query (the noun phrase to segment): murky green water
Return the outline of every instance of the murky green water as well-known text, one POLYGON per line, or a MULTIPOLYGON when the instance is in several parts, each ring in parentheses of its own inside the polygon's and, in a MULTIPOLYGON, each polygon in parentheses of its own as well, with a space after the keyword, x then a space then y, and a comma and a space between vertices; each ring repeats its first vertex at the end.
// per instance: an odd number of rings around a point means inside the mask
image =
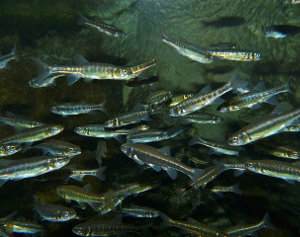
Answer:
MULTIPOLYGON (((254 85, 261 81, 268 87, 278 86, 291 80, 292 93, 278 97, 278 101, 286 101, 294 107, 299 106, 300 98, 298 78, 299 74, 300 34, 281 40, 266 38, 264 34, 266 27, 277 24, 300 26, 300 4, 293 5, 289 0, 99 0, 63 0, 59 1, 43 0, 1 0, 0 5, 0 49, 3 54, 8 53, 16 44, 18 60, 10 63, 8 68, 0 71, 0 95, 1 113, 11 112, 17 115, 52 124, 56 123, 64 125, 65 131, 57 137, 79 145, 83 151, 82 157, 73 160, 71 165, 95 166, 94 158, 98 139, 81 137, 72 132, 74 127, 94 123, 102 123, 110 118, 144 103, 147 95, 160 89, 170 90, 174 93, 198 92, 204 84, 212 84, 214 88, 229 80, 237 70, 243 79, 254 85), (159 81, 150 85, 130 87, 123 82, 113 81, 95 81, 86 83, 81 80, 72 86, 68 86, 63 78, 58 80, 56 86, 41 88, 31 88, 27 83, 38 74, 38 68, 31 58, 38 58, 50 65, 64 65, 72 63, 72 58, 78 54, 82 55, 92 62, 100 62, 118 65, 134 65, 153 59, 157 61, 157 66, 146 73, 143 77, 158 76, 159 81), (207 65, 194 62, 180 55, 173 49, 162 42, 162 34, 178 39, 185 40, 201 48, 210 48, 216 45, 234 44, 237 49, 260 52, 263 60, 257 62, 240 62, 218 61, 207 65), (50 107, 56 104, 70 102, 98 103, 104 101, 108 114, 99 113, 68 117, 60 117, 50 113, 50 107), (117 27, 127 33, 127 37, 115 39, 78 24, 79 14, 94 19, 99 19, 117 27), (234 26, 210 26, 206 23, 228 16, 242 19, 242 23, 234 26)), ((132 203, 155 208, 178 220, 187 220, 191 218, 214 227, 224 228, 230 226, 255 223, 262 219, 265 213, 269 213, 274 228, 258 232, 258 236, 299 236, 300 188, 298 183, 291 184, 278 179, 247 173, 241 176, 234 176, 233 172, 225 172, 211 184, 224 185, 239 184, 242 196, 230 193, 222 196, 215 195, 205 189, 196 191, 187 196, 182 196, 178 190, 186 185, 187 179, 180 175, 174 182, 163 172, 157 173, 149 169, 144 170, 121 154, 119 141, 107 140, 108 151, 103 161, 106 168, 106 180, 102 182, 92 178, 86 178, 84 183, 92 183, 94 191, 103 192, 117 188, 122 184, 134 182, 155 183, 158 187, 148 193, 126 199, 125 206, 132 203)), ((45 229, 45 236, 72 236, 72 227, 96 214, 91 209, 81 210, 76 207, 82 219, 66 223, 54 224, 41 221, 34 209, 34 196, 39 195, 49 202, 65 203, 54 193, 57 185, 67 182, 58 172, 37 178, 8 183, 0 188, 0 209, 1 217, 16 211, 19 219, 25 218, 42 224, 45 229)), ((185 145, 189 138, 198 135, 218 141, 223 141, 244 122, 269 115, 273 108, 268 105, 256 110, 248 110, 223 116, 226 122, 214 126, 204 125, 194 126, 186 135, 174 140, 159 143, 158 147, 170 146, 174 156, 182 152, 187 157, 182 161, 193 166, 188 157, 194 156, 205 159, 221 159, 203 149, 187 149, 185 145)), ((141 231, 143 236, 183 236, 184 232, 158 225, 154 229, 141 231)), ((275 137, 275 141, 291 144, 299 148, 299 134, 282 134, 275 137)), ((14 130, 7 126, 1 126, 1 138, 14 134, 14 130)), ((248 158, 271 158, 257 153, 250 147, 247 154, 248 158)), ((7 158, 16 159, 37 154, 29 151, 7 158)), ((160 128, 163 124, 160 120, 151 124, 160 128)), ((211 106, 206 111, 215 112, 217 106, 211 106)), ((84 186, 75 181, 69 183, 84 186)))

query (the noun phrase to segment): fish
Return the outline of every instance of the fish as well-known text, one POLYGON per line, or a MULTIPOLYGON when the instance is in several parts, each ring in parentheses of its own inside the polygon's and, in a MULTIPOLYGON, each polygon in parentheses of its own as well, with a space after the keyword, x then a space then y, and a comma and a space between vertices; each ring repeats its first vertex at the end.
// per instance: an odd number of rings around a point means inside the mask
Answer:
POLYGON ((162 37, 162 42, 173 48, 181 55, 193 61, 204 64, 209 64, 213 62, 213 59, 209 56, 211 55, 207 55, 206 51, 191 44, 186 42, 182 42, 177 40, 171 39, 168 36, 164 35, 162 37))
POLYGON ((177 228, 182 230, 188 233, 196 236, 211 237, 227 237, 227 234, 217 229, 198 222, 198 221, 193 220, 189 222, 185 222, 172 219, 164 214, 161 216, 165 225, 168 226, 177 228))
POLYGON ((247 51, 231 50, 207 50, 206 53, 212 60, 223 60, 234 61, 247 62, 251 62, 260 61, 262 58, 261 54, 258 52, 247 51))
POLYGON ((36 149, 40 149, 44 151, 45 154, 55 156, 66 156, 71 157, 76 156, 81 154, 81 148, 78 146, 68 142, 59 140, 51 139, 52 140, 48 140, 42 143, 40 143, 32 147, 32 148, 36 149))
POLYGON ((69 178, 73 179, 77 181, 82 182, 84 178, 84 177, 88 176, 92 176, 98 178, 98 179, 103 181, 105 179, 105 175, 103 174, 106 168, 104 167, 98 167, 100 168, 92 169, 71 169, 71 175, 70 173, 69 178))
POLYGON ((84 25, 96 30, 101 33, 106 34, 104 35, 110 36, 116 38, 125 37, 127 34, 123 31, 119 29, 114 26, 107 24, 103 22, 95 22, 95 23, 85 17, 81 15, 79 19, 79 21, 80 25, 84 25))
POLYGON ((216 19, 208 20, 203 20, 202 23, 204 26, 218 28, 231 27, 235 27, 240 26, 246 23, 246 21, 243 17, 237 16, 223 16, 216 19))
POLYGON ((14 233, 21 234, 35 234, 43 232, 44 230, 43 226, 40 225, 36 223, 28 221, 9 220, 7 220, 0 223, 0 229, 5 231, 5 233, 9 233, 10 234, 14 233))
POLYGON ((282 86, 262 91, 254 92, 250 92, 239 95, 228 101, 218 109, 218 111, 223 113, 225 112, 229 112, 238 111, 245 108, 254 108, 254 107, 259 105, 259 104, 267 102, 275 96, 284 93, 290 92, 290 89, 288 84, 282 86))
POLYGON ((225 120, 221 117, 216 115, 205 113, 192 113, 194 114, 189 114, 179 119, 184 123, 201 124, 218 124, 224 121, 225 120))
POLYGON ((67 165, 70 161, 70 157, 63 157, 59 156, 55 157, 41 156, 35 156, 37 157, 32 157, 15 160, 0 160, 0 182, 2 185, 6 182, 10 180, 12 181, 16 181, 28 178, 36 177, 45 174, 59 169, 67 165))
POLYGON ((66 222, 74 219, 78 219, 78 217, 76 211, 72 208, 71 208, 56 204, 44 203, 36 203, 34 208, 41 218, 43 220, 45 220, 51 222, 66 222))
POLYGON ((1 115, 0 118, 0 123, 2 123, 9 126, 13 127, 17 129, 29 129, 38 127, 45 126, 45 124, 41 122, 32 120, 25 119, 14 116, 7 116, 1 115))
POLYGON ((118 221, 111 221, 95 220, 96 219, 81 223, 73 227, 72 232, 77 235, 80 236, 114 236, 130 232, 134 232, 135 233, 141 230, 142 226, 139 226, 130 224, 126 224, 118 223, 118 221))
POLYGON ((39 60, 35 60, 39 65, 41 69, 39 75, 31 80, 34 81, 40 81, 46 78, 53 76, 58 77, 58 75, 67 76, 68 85, 70 86, 77 82, 80 78, 84 78, 85 81, 98 80, 116 80, 127 81, 133 79, 137 77, 145 71, 150 68, 154 67, 156 64, 155 59, 135 66, 129 66, 125 67, 102 63, 89 63, 87 60, 80 56, 77 56, 78 65, 62 66, 50 66, 44 63, 39 60))
POLYGON ((17 59, 16 51, 16 47, 14 47, 11 51, 10 53, 0 56, 0 69, 3 69, 7 68, 8 63, 12 61, 17 59))
POLYGON ((229 146, 230 145, 220 143, 206 139, 205 139, 198 137, 194 139, 192 139, 189 143, 190 147, 191 146, 199 144, 203 145, 210 148, 218 154, 222 154, 232 156, 238 156, 240 152, 240 150, 235 147, 229 146))
POLYGON ((161 90, 152 94, 148 97, 146 101, 149 106, 152 107, 160 105, 166 103, 170 100, 171 100, 172 96, 172 92, 170 91, 161 90))
POLYGON ((123 196, 127 197, 133 195, 137 195, 153 189, 154 187, 154 186, 150 184, 136 183, 131 183, 124 185, 118 190, 113 193, 118 196, 123 196))
POLYGON ((169 111, 169 115, 173 117, 178 117, 185 116, 194 112, 198 111, 207 106, 213 103, 219 98, 225 94, 233 90, 238 89, 245 86, 243 81, 239 79, 238 75, 232 79, 232 80, 221 87, 217 89, 207 93, 202 93, 200 92, 192 97, 183 101, 175 106, 171 107, 169 111))
POLYGON ((265 37, 269 38, 278 39, 283 39, 290 36, 294 36, 300 33, 300 28, 299 26, 289 25, 274 25, 266 27, 265 32, 264 30, 265 37))
POLYGON ((225 229, 225 233, 229 236, 227 237, 236 237, 252 235, 256 232, 262 229, 267 228, 271 226, 270 222, 270 218, 268 214, 266 214, 263 219, 259 222, 255 224, 245 225, 236 226, 225 229))
POLYGON ((252 123, 241 129, 237 132, 232 135, 228 138, 228 144, 232 146, 240 146, 252 143, 254 142, 281 132, 287 127, 292 125, 299 120, 300 116, 300 109, 297 109, 290 112, 285 113, 278 116, 273 116, 270 118, 266 118, 254 123, 252 123))
POLYGON ((256 145, 255 144, 255 149, 266 154, 272 155, 272 156, 285 159, 297 160, 300 159, 300 150, 299 150, 295 147, 293 147, 289 145, 282 145, 278 144, 268 143, 264 142, 266 143, 260 143, 256 145))
POLYGON ((10 156, 15 154, 21 151, 22 149, 23 151, 23 146, 20 144, 12 144, 14 143, 6 144, 1 144, 0 142, 0 157, 10 156))
POLYGON ((188 94, 184 94, 173 96, 169 105, 169 107, 173 107, 185 100, 190 98, 195 95, 192 93, 186 93, 188 94))
POLYGON ((113 129, 122 127, 135 124, 140 123, 144 121, 148 121, 151 119, 150 116, 150 112, 147 110, 143 110, 135 112, 131 112, 124 114, 123 114, 112 119, 108 120, 104 123, 104 127, 107 128, 113 129))
POLYGON ((122 207, 121 210, 122 215, 138 218, 156 218, 160 217, 160 211, 148 207, 144 207, 132 205, 133 206, 127 207, 122 207))
POLYGON ((83 114, 87 114, 92 112, 99 111, 105 112, 104 103, 98 104, 77 103, 66 103, 64 104, 56 105, 51 107, 51 112, 58 115, 64 116, 71 116, 83 114))
POLYGON ((120 130, 107 130, 103 124, 91 124, 89 125, 79 126, 74 129, 74 132, 79 135, 83 136, 99 138, 117 138, 121 136, 125 136, 131 131, 129 130, 124 129, 120 130))
POLYGON ((241 192, 238 185, 233 185, 229 186, 213 186, 210 190, 211 192, 219 194, 220 193, 233 193, 240 194, 241 192))
POLYGON ((259 174, 282 179, 288 182, 292 182, 295 181, 299 182, 300 180, 300 168, 299 163, 295 162, 291 163, 283 162, 285 161, 265 160, 249 160, 245 162, 245 166, 246 170, 259 174))
POLYGON ((164 154, 157 149, 153 147, 147 145, 141 144, 130 144, 126 143, 121 145, 121 151, 130 158, 139 163, 137 164, 150 166, 152 168, 157 171, 160 171, 161 169, 165 170, 172 179, 174 179, 178 176, 176 170, 186 175, 193 181, 194 181, 202 174, 202 170, 190 167, 180 162, 169 156, 164 154))
POLYGON ((61 185, 56 188, 56 192, 58 196, 62 198, 66 201, 68 202, 73 201, 79 204, 80 206, 85 208, 85 204, 87 204, 94 208, 94 204, 101 204, 105 201, 103 195, 97 194, 94 193, 89 191, 85 188, 82 188, 78 186, 72 185, 61 185))
POLYGON ((186 129, 182 128, 174 128, 176 127, 165 130, 151 130, 143 131, 135 133, 129 133, 127 136, 127 142, 130 143, 146 143, 157 142, 171 139, 181 134, 186 129))
POLYGON ((54 136, 60 134, 64 129, 65 128, 61 125, 46 125, 44 126, 38 127, 27 130, 22 131, 14 135, 4 138, 0 140, 0 144, 16 144, 27 143, 31 143, 43 140, 54 136))

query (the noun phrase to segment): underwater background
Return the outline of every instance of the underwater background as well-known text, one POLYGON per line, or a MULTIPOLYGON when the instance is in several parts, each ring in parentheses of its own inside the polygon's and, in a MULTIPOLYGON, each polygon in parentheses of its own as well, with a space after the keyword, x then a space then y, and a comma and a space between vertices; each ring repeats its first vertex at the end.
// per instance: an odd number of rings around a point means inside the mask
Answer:
MULTIPOLYGON (((90 161, 96 150, 98 139, 77 136, 72 129, 83 124, 101 123, 144 102, 147 96, 158 90, 169 90, 177 94, 191 92, 196 93, 206 84, 218 86, 228 82, 237 70, 242 79, 254 85, 263 81, 267 89, 291 82, 292 93, 278 96, 278 103, 285 100, 291 107, 299 108, 300 102, 299 64, 300 56, 300 35, 294 35, 281 40, 265 37, 265 28, 274 25, 287 25, 300 26, 300 4, 294 4, 289 0, 90 0, 0 0, 0 50, 2 54, 9 53, 15 44, 18 60, 10 62, 9 66, 0 72, 0 95, 1 113, 9 112, 35 120, 51 124, 62 124, 66 129, 57 139, 66 140, 80 146, 83 152, 77 162, 94 168, 94 160, 90 161), (38 74, 39 69, 32 59, 37 58, 50 65, 71 65, 74 55, 82 55, 91 62, 98 62, 116 65, 134 65, 155 59, 157 66, 146 72, 144 76, 158 79, 154 83, 130 86, 123 82, 108 80, 104 81, 80 82, 68 87, 66 80, 58 80, 56 86, 41 88, 32 88, 27 83, 38 74), (161 41, 164 34, 177 39, 184 39, 193 44, 205 48, 213 48, 231 44, 233 48, 259 52, 263 60, 256 62, 217 61, 212 64, 200 64, 180 55, 161 41), (50 113, 49 108, 55 104, 73 102, 99 103, 105 101, 106 113, 87 114, 76 117, 60 117, 50 113), (126 32, 126 37, 113 39, 90 28, 78 24, 79 15, 94 19, 99 19, 126 32)), ((219 228, 260 221, 267 212, 270 216, 273 227, 259 231, 257 235, 263 237, 300 236, 300 183, 289 184, 283 180, 249 173, 237 177, 231 171, 223 174, 212 182, 221 185, 239 184, 242 195, 227 193, 221 196, 215 195, 203 190, 197 190, 187 196, 181 196, 176 191, 186 183, 185 177, 179 176, 175 181, 171 180, 165 172, 157 173, 148 168, 144 170, 129 159, 121 158, 119 141, 109 140, 107 144, 107 153, 103 160, 106 178, 103 182, 88 176, 84 183, 92 183, 94 191, 99 193, 116 188, 123 184, 134 182, 154 183, 160 187, 144 194, 127 198, 125 203, 132 203, 157 209, 179 220, 186 220, 191 218, 214 227, 219 228)), ((58 173, 9 183, 0 188, 0 212, 3 217, 17 211, 17 216, 40 223, 46 230, 42 236, 76 236, 72 231, 72 227, 94 215, 93 210, 79 210, 83 219, 65 223, 49 223, 40 220, 34 209, 36 195, 49 202, 61 202, 55 191, 56 186, 62 183, 58 173)), ((193 126, 187 137, 199 135, 213 140, 224 141, 228 135, 239 127, 239 122, 251 119, 261 118, 272 111, 273 107, 267 105, 257 110, 248 110, 228 115, 222 114, 225 122, 213 126, 203 125, 193 126)), ((183 137, 162 143, 185 155, 184 163, 191 164, 188 156, 198 156, 208 161, 211 155, 203 149, 188 151, 182 146, 187 138, 183 137)), ((172 228, 163 228, 158 221, 156 228, 143 230, 142 236, 182 236, 187 234, 172 228)), ((298 133, 288 134, 273 137, 273 141, 300 146, 298 133)), ((4 125, 1 129, 1 138, 7 137, 16 131, 4 125)), ((247 156, 257 158, 261 156, 249 148, 247 156)), ((213 105, 204 111, 211 112, 216 110, 217 105, 213 105)), ((140 235, 123 232, 124 236, 140 235)), ((15 159, 21 158, 25 154, 19 153, 15 159)))

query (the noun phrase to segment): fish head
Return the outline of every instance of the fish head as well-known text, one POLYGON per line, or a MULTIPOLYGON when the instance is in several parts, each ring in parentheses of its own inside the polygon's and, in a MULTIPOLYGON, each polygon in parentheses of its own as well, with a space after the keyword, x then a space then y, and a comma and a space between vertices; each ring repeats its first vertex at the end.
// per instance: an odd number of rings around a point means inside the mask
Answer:
POLYGON ((184 115, 186 111, 185 110, 185 109, 179 106, 175 106, 171 108, 170 108, 169 112, 170 116, 175 117, 179 116, 184 115))
POLYGON ((134 149, 130 144, 124 143, 126 144, 122 144, 121 147, 121 151, 126 155, 131 158, 133 158, 134 154, 134 149))
POLYGON ((65 157, 66 156, 72 156, 70 157, 75 156, 82 154, 81 153, 81 148, 78 146, 69 146, 68 148, 67 146, 64 152, 65 157))
POLYGON ((82 236, 91 236, 90 233, 90 229, 86 227, 83 225, 79 224, 72 228, 72 232, 77 235, 82 236))
POLYGON ((232 146, 239 146, 247 144, 252 141, 250 139, 250 138, 247 133, 243 132, 239 132, 234 134, 228 139, 228 144, 232 146))
POLYGON ((218 109, 219 112, 224 113, 230 112, 230 108, 227 106, 220 106, 218 109))
POLYGON ((20 151, 21 149, 22 151, 22 146, 19 144, 0 144, 0 157, 3 156, 7 156, 12 155, 20 151))
POLYGON ((62 132, 64 129, 65 128, 61 125, 52 125, 54 126, 49 126, 49 127, 47 131, 47 132, 49 135, 53 135, 53 136, 58 134, 62 132))
POLYGON ((90 128, 86 126, 78 126, 80 127, 76 127, 74 130, 74 132, 78 134, 79 135, 83 135, 88 136, 90 133, 90 128))
POLYGON ((120 121, 118 118, 114 118, 112 119, 111 119, 105 122, 104 126, 107 128, 115 128, 121 126, 120 121))
POLYGON ((58 169, 66 165, 70 162, 70 157, 60 156, 56 156, 58 157, 52 157, 48 159, 48 167, 51 169, 58 169))

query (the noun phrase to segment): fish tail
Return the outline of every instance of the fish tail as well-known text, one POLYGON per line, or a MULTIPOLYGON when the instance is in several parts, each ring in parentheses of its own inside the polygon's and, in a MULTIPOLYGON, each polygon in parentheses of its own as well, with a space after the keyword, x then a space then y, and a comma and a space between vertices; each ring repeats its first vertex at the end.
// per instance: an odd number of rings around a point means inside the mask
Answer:
POLYGON ((85 24, 90 22, 89 19, 88 19, 84 16, 81 14, 79 14, 78 17, 77 24, 81 26, 85 25, 85 24))
POLYGON ((199 169, 197 168, 193 170, 192 175, 190 175, 190 177, 193 183, 195 183, 199 177, 201 177, 204 172, 202 169, 199 169))
POLYGON ((233 78, 227 85, 231 87, 232 90, 239 91, 248 91, 248 83, 246 81, 242 80, 240 76, 236 74, 233 78))
POLYGON ((99 180, 104 181, 105 179, 104 171, 106 170, 106 167, 99 167, 96 173, 96 176, 99 180))
POLYGON ((97 111, 98 110, 101 111, 106 112, 105 105, 106 105, 105 101, 101 103, 96 105, 95 107, 97 111))
POLYGON ((141 64, 137 66, 130 67, 130 70, 132 74, 136 74, 138 75, 142 73, 148 69, 155 66, 156 65, 156 61, 157 60, 153 59, 151 61, 141 64))
POLYGON ((236 184, 232 187, 234 188, 232 189, 234 193, 239 194, 241 194, 242 193, 240 188, 239 185, 240 184, 236 184))
POLYGON ((36 63, 39 68, 39 72, 38 76, 32 79, 31 81, 35 81, 44 79, 48 77, 48 76, 52 74, 50 67, 45 63, 43 62, 39 59, 33 59, 35 63, 36 63))

